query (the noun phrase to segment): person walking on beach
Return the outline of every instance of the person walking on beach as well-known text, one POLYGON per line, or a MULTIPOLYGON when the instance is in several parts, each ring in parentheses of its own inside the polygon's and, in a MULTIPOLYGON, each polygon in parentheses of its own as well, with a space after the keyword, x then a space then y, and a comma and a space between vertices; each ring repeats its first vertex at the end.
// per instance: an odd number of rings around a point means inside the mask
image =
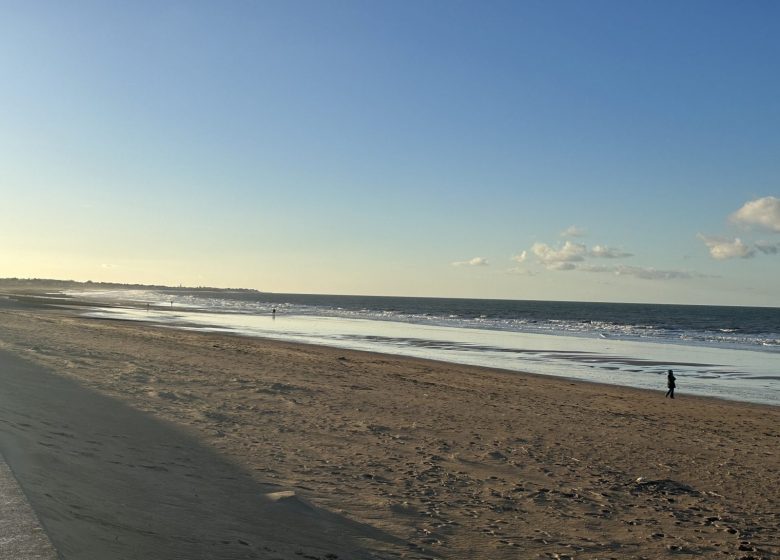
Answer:
POLYGON ((669 369, 667 377, 667 384, 668 390, 665 396, 674 399, 674 391, 676 387, 675 379, 676 379, 673 373, 673 370, 669 369))

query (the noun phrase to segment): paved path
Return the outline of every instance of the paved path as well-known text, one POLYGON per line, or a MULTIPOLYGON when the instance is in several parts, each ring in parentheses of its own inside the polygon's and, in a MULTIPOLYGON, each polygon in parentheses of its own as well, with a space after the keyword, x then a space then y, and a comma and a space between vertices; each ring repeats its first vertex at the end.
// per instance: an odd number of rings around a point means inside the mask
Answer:
POLYGON ((0 558, 19 560, 55 560, 59 557, 56 552, 17 481, 0 453, 0 558))

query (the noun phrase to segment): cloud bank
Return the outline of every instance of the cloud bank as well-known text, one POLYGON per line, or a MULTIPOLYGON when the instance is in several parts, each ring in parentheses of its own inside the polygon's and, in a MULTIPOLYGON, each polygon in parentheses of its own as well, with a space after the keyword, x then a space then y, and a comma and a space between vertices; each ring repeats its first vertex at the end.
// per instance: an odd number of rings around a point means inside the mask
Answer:
POLYGON ((630 276, 647 280, 665 280, 680 279, 701 278, 706 276, 701 274, 689 271, 673 270, 660 270, 653 267, 628 266, 624 265, 616 266, 596 266, 586 265, 578 268, 584 272, 605 273, 610 273, 619 276, 630 276))
MULTIPOLYGON (((585 262, 589 259, 618 259, 632 257, 633 253, 605 245, 595 245, 590 249, 584 244, 566 240, 563 245, 556 248, 544 243, 535 243, 531 248, 531 253, 537 258, 538 262, 548 270, 563 271, 571 271, 576 270, 586 272, 612 274, 616 276, 628 276, 648 280, 663 280, 701 278, 705 276, 695 272, 678 270, 666 270, 649 267, 622 265, 598 265, 585 262)), ((527 256, 527 252, 523 251, 522 256, 523 261, 527 256)))
POLYGON ((489 266, 489 260, 483 257, 475 257, 467 261, 459 261, 451 263, 454 266, 489 266))

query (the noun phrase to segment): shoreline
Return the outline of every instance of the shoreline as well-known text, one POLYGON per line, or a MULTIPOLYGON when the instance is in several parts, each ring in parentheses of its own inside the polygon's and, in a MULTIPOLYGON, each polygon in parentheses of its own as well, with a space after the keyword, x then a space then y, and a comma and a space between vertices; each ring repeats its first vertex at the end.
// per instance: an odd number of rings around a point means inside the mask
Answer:
MULTIPOLYGON (((629 391, 637 391, 643 394, 662 394, 666 392, 666 376, 659 377, 658 389, 637 387, 562 375, 552 375, 520 370, 463 363, 433 358, 428 358, 370 350, 347 348, 297 341, 291 341, 237 332, 233 333, 213 331, 199 325, 183 328, 154 321, 143 322, 125 319, 96 317, 76 317, 85 321, 102 321, 139 328, 147 326, 157 329, 180 331, 208 337, 212 336, 217 337, 237 338, 247 342, 258 341, 263 344, 286 346, 292 349, 298 347, 310 349, 314 351, 322 349, 331 350, 335 353, 348 354, 354 353, 377 359, 385 358, 403 362, 407 361, 412 365, 416 363, 427 363, 440 368, 449 366, 473 370, 476 376, 481 371, 504 375, 537 378, 541 380, 556 380, 570 384, 594 385, 608 390, 613 388, 629 391)), ((711 404, 724 403, 759 408, 765 407, 774 410, 780 410, 780 405, 727 398, 719 396, 684 393, 677 387, 676 392, 677 398, 707 402, 711 404)), ((666 366, 669 362, 657 362, 656 366, 666 366)), ((638 366, 644 363, 640 361, 630 363, 638 366)))
POLYGON ((404 543, 403 557, 489 558, 548 557, 553 554, 590 558, 650 558, 675 552, 694 554, 780 554, 780 544, 774 531, 780 519, 772 504, 778 503, 780 408, 679 394, 674 402, 664 399, 663 393, 531 374, 294 343, 75 318, 64 312, 31 308, 1 309, 0 347, 144 413, 181 427, 207 448, 237 464, 260 484, 272 483, 295 492, 320 509, 382 532, 404 543))
POLYGON ((180 329, 371 352, 552 377, 651 390, 665 390, 666 370, 673 369, 686 394, 731 401, 780 406, 780 378, 777 374, 776 353, 755 349, 691 344, 677 340, 668 341, 613 338, 609 336, 592 337, 579 333, 550 333, 464 328, 387 320, 290 314, 234 313, 187 307, 150 306, 137 300, 81 298, 77 295, 37 291, 0 294, 31 305, 48 306, 91 319, 114 320, 180 329))

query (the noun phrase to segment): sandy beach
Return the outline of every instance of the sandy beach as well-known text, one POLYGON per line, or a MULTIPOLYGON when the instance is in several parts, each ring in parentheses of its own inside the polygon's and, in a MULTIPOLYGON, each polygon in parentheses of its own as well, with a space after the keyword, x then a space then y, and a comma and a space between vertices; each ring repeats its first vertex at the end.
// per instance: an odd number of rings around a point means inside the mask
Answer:
POLYGON ((0 301, 0 447, 63 558, 291 558, 491 558, 639 558, 690 557, 750 559, 780 556, 780 408, 686 396, 681 386, 676 400, 664 399, 664 386, 653 392, 391 356, 78 317, 75 312, 5 299, 0 301))

